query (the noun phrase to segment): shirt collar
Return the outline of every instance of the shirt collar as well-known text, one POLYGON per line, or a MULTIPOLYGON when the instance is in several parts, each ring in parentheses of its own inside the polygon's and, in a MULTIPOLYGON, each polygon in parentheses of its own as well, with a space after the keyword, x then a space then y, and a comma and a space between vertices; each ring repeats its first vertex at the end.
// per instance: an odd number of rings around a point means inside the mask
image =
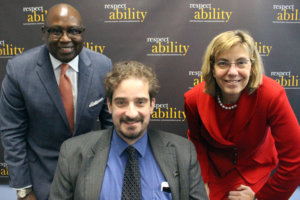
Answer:
MULTIPOLYGON (((78 68, 79 56, 77 55, 74 59, 67 63, 74 71, 79 72, 78 68)), ((61 61, 57 59, 50 53, 49 52, 51 62, 54 70, 56 70, 62 63, 61 61)))
MULTIPOLYGON (((123 152, 124 152, 129 145, 118 135, 115 129, 114 128, 113 133, 111 145, 115 148, 116 148, 116 151, 120 157, 123 152)), ((138 152, 142 157, 144 157, 148 143, 148 135, 146 130, 146 132, 141 139, 140 137, 140 139, 137 142, 133 144, 133 146, 138 152)))

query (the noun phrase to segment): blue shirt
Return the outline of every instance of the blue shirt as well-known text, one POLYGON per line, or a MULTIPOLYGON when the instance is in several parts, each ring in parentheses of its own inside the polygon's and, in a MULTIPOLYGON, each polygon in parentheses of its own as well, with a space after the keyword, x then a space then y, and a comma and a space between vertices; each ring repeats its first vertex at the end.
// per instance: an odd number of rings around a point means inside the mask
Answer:
MULTIPOLYGON (((166 181, 155 159, 148 141, 148 136, 147 131, 144 136, 133 145, 137 151, 137 157, 139 161, 139 165, 141 181, 142 199, 145 200, 171 200, 172 198, 171 193, 161 191, 161 183, 166 181)), ((128 155, 125 150, 129 146, 114 130, 113 132, 109 154, 100 195, 100 200, 119 200, 121 199, 123 180, 126 165, 128 157, 128 155)))

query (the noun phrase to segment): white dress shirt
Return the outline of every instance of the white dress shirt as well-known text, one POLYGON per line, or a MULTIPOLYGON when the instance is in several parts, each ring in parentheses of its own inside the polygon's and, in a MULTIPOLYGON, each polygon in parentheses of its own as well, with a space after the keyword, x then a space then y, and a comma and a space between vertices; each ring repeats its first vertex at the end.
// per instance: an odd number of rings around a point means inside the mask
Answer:
MULTIPOLYGON (((74 106, 74 117, 75 115, 74 122, 74 126, 75 128, 76 120, 77 101, 78 87, 78 76, 79 70, 78 66, 79 60, 79 56, 77 55, 74 59, 67 63, 70 67, 68 68, 66 73, 68 77, 69 77, 72 85, 73 98, 74 106)), ((60 72, 61 72, 60 66, 62 63, 61 61, 57 59, 49 53, 56 80, 58 85, 59 85, 60 72)))

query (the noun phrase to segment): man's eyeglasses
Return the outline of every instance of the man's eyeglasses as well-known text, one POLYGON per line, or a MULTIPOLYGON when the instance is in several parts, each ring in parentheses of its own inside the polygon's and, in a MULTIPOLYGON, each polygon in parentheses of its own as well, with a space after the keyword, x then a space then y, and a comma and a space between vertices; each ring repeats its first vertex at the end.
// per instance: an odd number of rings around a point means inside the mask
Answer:
POLYGON ((252 60, 248 60, 244 59, 246 60, 239 60, 235 62, 231 63, 227 61, 223 61, 223 60, 216 62, 216 64, 219 68, 223 69, 227 69, 231 67, 232 63, 233 64, 238 68, 242 69, 248 66, 249 63, 252 63, 252 60))
POLYGON ((64 31, 65 31, 68 37, 73 38, 77 37, 83 33, 85 29, 86 28, 78 27, 72 27, 65 29, 63 29, 59 27, 44 27, 47 32, 48 32, 50 36, 57 39, 61 37, 62 36, 64 31))

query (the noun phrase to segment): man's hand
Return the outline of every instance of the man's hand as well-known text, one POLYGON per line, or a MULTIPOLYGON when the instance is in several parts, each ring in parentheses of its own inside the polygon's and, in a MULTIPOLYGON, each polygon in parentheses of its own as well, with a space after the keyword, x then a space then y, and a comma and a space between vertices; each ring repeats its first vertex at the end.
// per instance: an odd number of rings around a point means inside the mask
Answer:
POLYGON ((18 198, 18 200, 38 200, 33 191, 29 193, 28 196, 27 196, 24 198, 18 198))
POLYGON ((251 188, 247 186, 243 185, 239 186, 236 190, 237 191, 230 191, 228 196, 228 200, 254 200, 255 198, 255 194, 251 188))

